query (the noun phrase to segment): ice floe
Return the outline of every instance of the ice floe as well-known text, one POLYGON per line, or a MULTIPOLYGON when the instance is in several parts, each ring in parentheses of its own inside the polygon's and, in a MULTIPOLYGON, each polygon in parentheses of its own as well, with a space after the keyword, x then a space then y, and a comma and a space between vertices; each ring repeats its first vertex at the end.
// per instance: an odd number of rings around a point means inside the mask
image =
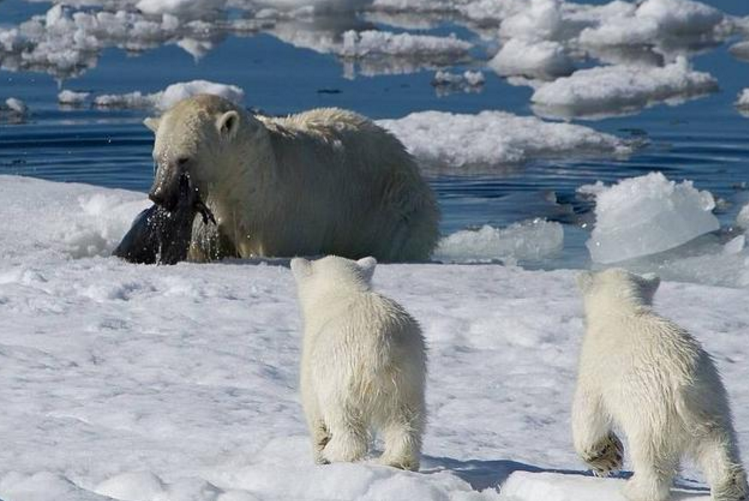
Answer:
POLYGON ((707 73, 693 70, 685 58, 680 57, 674 62, 661 67, 654 67, 634 65, 618 65, 579 70, 568 77, 563 77, 537 88, 531 99, 534 105, 534 111, 544 116, 568 118, 578 116, 593 118, 633 113, 654 105, 662 103, 673 105, 717 91, 718 87, 717 80, 707 73))
POLYGON ((738 97, 736 102, 736 106, 742 114, 746 114, 749 115, 749 87, 741 91, 738 97))
POLYGON ((532 158, 559 157, 572 154, 598 156, 626 155, 631 152, 631 146, 615 136, 598 132, 588 127, 570 124, 545 122, 535 117, 526 117, 498 111, 485 111, 474 115, 430 111, 413 113, 403 118, 377 121, 398 136, 422 164, 431 169, 451 169, 468 171, 501 165, 522 163, 532 158))
POLYGON ((79 92, 68 90, 63 90, 58 93, 58 103, 62 105, 75 106, 79 106, 83 104, 87 101, 91 94, 90 92, 79 92))
POLYGON ((595 226, 586 245, 594 262, 606 264, 619 262, 672 249, 688 242, 702 235, 720 229, 720 224, 712 212, 715 207, 715 200, 709 192, 697 190, 689 180, 678 183, 669 180, 661 173, 655 172, 644 176, 625 179, 609 187, 599 185, 593 189, 587 189, 587 193, 596 193, 595 226))

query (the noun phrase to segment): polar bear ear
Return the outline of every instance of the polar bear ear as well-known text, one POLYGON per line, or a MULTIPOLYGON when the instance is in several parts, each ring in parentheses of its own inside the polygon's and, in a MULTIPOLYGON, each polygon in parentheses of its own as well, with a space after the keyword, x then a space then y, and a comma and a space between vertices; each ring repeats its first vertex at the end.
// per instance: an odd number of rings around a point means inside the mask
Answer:
POLYGON ((367 282, 371 282, 377 263, 376 259, 370 256, 365 258, 359 259, 356 263, 362 271, 367 282))
POLYGON ((290 267, 295 278, 298 282, 299 281, 312 275, 312 269, 311 262, 303 258, 293 258, 290 263, 290 267))
POLYGON ((158 130, 160 122, 160 118, 152 117, 147 117, 143 122, 143 124, 153 132, 156 133, 158 130))
POLYGON ((641 276, 639 281, 643 289, 643 293, 652 301, 652 299, 658 289, 661 282, 659 277, 653 273, 649 273, 641 276))
POLYGON ((221 136, 226 139, 232 140, 236 135, 240 125, 240 116, 237 111, 231 110, 220 116, 217 121, 217 127, 221 136))
POLYGON ((576 278, 577 283, 580 290, 584 293, 588 292, 591 288, 593 284, 594 278, 594 273, 589 271, 585 271, 578 274, 576 278))

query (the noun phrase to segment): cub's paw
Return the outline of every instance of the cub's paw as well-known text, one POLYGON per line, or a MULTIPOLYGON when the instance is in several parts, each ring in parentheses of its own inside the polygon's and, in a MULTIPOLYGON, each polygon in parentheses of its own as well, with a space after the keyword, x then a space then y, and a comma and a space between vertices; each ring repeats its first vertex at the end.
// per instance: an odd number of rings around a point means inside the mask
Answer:
POLYGON ((590 466, 596 476, 606 476, 613 472, 621 469, 623 465, 623 447, 622 443, 614 433, 610 433, 609 435, 600 441, 582 455, 582 459, 590 466))

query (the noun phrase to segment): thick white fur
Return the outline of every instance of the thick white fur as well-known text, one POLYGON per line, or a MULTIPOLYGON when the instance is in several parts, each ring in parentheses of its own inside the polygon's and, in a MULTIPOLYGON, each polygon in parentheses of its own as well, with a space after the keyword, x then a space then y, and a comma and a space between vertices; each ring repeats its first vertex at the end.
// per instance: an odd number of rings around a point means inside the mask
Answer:
POLYGON ((418 470, 422 435, 425 424, 425 404, 426 348, 419 325, 399 304, 371 290, 371 280, 376 261, 370 257, 355 261, 333 256, 329 256, 313 262, 300 258, 292 259, 291 266, 297 282, 304 323, 304 336, 301 369, 301 390, 304 409, 312 439, 315 461, 319 463, 353 461, 361 459, 368 450, 369 430, 374 429, 380 432, 384 441, 384 452, 380 459, 383 464, 410 470, 418 470))
POLYGON ((187 169, 208 206, 217 218, 221 234, 233 243, 239 257, 336 254, 356 258, 372 255, 383 261, 411 261, 428 259, 437 242, 439 213, 432 190, 421 176, 413 159, 395 137, 369 120, 354 113, 337 109, 317 109, 284 118, 259 117, 218 96, 199 95, 181 101, 159 118, 146 119, 145 124, 156 133, 154 157, 159 169, 174 168, 179 158, 188 158, 187 169))
POLYGON ((747 497, 746 476, 740 461, 727 395, 719 375, 711 358, 690 334, 652 310, 652 298, 659 284, 657 277, 641 277, 622 270, 613 269, 597 273, 583 273, 578 280, 584 297, 587 325, 580 358, 579 373, 572 415, 574 443, 578 454, 601 474, 621 467, 621 445, 612 430, 612 425, 621 428, 627 438, 634 475, 627 483, 625 493, 632 501, 662 501, 668 499, 672 480, 681 458, 686 455, 694 459, 704 472, 715 501, 738 501, 747 497))

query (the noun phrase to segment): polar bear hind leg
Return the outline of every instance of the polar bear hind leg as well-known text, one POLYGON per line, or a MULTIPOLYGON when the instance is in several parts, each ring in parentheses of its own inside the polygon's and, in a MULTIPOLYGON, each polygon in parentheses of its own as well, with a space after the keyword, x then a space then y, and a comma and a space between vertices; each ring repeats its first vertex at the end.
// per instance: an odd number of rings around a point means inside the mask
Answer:
POLYGON ((739 460, 730 434, 720 429, 716 429, 697 440, 693 450, 694 458, 701 468, 710 486, 713 501, 745 501, 749 499, 748 495, 746 474, 739 460))
POLYGON ((329 438, 322 451, 323 462, 353 462, 362 459, 366 454, 368 447, 368 434, 366 424, 357 410, 343 404, 327 406, 324 419, 329 434, 329 438))
POLYGON ((624 495, 631 501, 665 501, 669 499, 671 486, 678 466, 679 454, 672 450, 663 443, 670 438, 671 434, 666 430, 650 428, 642 430, 635 434, 628 434, 628 441, 632 466, 634 473, 625 486, 624 495))
POLYGON ((384 451, 378 462, 389 466, 407 470, 418 471, 420 462, 421 438, 425 423, 425 412, 422 405, 416 406, 401 403, 395 410, 394 414, 387 422, 383 423, 381 430, 384 442, 384 451))

